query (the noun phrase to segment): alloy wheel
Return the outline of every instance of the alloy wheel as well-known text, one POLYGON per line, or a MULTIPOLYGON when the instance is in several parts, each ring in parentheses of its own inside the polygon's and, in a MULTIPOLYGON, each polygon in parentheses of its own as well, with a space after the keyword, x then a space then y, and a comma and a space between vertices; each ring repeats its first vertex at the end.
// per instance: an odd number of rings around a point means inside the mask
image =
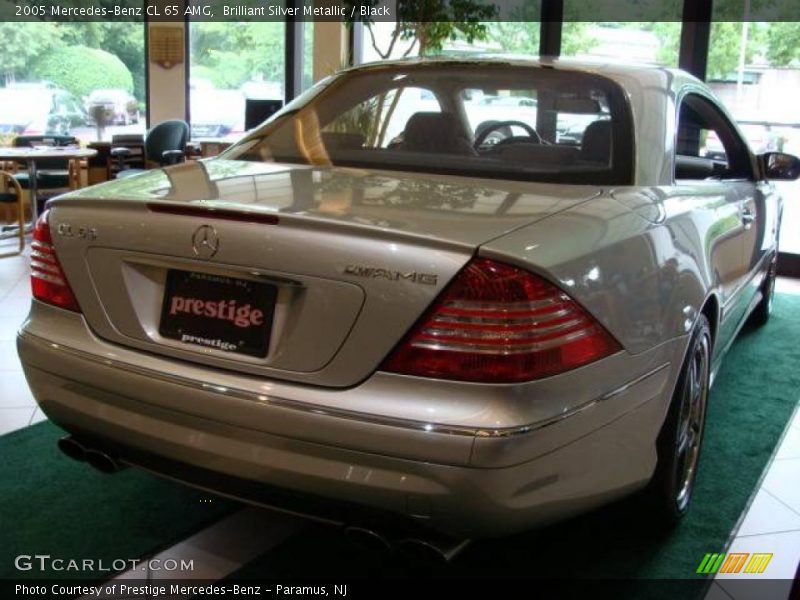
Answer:
POLYGON ((690 499, 696 474, 704 426, 709 384, 709 340, 707 335, 700 335, 692 349, 682 393, 680 415, 678 423, 677 440, 675 446, 677 483, 675 500, 677 509, 681 511, 685 509, 690 499))

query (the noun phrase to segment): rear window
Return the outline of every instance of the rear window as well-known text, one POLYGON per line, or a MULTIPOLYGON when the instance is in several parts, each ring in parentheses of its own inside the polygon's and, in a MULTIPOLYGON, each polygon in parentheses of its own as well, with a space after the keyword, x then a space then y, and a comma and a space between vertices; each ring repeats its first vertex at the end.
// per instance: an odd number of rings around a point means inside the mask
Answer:
POLYGON ((630 114, 622 92, 611 80, 592 74, 542 68, 495 65, 423 65, 381 66, 341 75, 296 110, 282 112, 227 152, 224 158, 409 171, 511 179, 592 184, 629 184, 632 180, 633 139, 630 114))

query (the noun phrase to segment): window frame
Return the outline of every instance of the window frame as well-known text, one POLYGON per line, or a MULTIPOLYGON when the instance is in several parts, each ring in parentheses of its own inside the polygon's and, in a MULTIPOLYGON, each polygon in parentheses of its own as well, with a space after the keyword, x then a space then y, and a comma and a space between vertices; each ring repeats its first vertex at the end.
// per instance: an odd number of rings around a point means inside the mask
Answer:
MULTIPOLYGON (((607 95, 610 115, 618 118, 612 130, 612 161, 609 168, 595 171, 575 171, 528 173, 513 170, 468 172, 461 167, 450 167, 444 164, 418 164, 410 165, 377 164, 367 161, 347 161, 338 166, 402 171, 411 168, 416 172, 440 175, 463 176, 547 183, 601 186, 624 186, 635 185, 636 145, 633 112, 627 93, 619 83, 610 77, 589 70, 551 69, 545 66, 515 65, 488 62, 464 63, 453 60, 453 67, 459 69, 491 69, 520 71, 515 75, 529 77, 539 71, 545 79, 576 77, 596 86, 607 95)), ((275 115, 271 120, 252 132, 225 153, 225 158, 254 160, 246 157, 268 137, 284 126, 286 118, 295 118, 298 112, 308 110, 314 112, 315 118, 327 125, 326 115, 316 113, 318 103, 325 104, 325 96, 335 93, 351 78, 368 76, 374 73, 393 80, 398 75, 405 75, 418 71, 428 76, 427 70, 447 68, 446 62, 387 65, 379 63, 340 73, 326 86, 300 103, 294 103, 275 115)), ((413 79, 388 85, 386 89, 410 86, 425 87, 424 83, 413 79)), ((442 108, 447 111, 448 105, 442 100, 448 95, 444 85, 441 94, 432 89, 442 108)), ((348 110, 369 97, 359 94, 348 106, 348 110)), ((295 162, 282 155, 282 162, 295 162)))
POLYGON ((686 86, 678 96, 675 103, 674 124, 674 135, 672 153, 672 184, 682 181, 700 182, 705 181, 758 181, 758 173, 753 154, 747 143, 730 117, 716 99, 706 89, 696 86, 686 86), (729 168, 731 164, 729 153, 729 148, 725 140, 733 141, 741 153, 737 161, 742 163, 737 168, 738 174, 728 175, 715 179, 693 179, 677 178, 676 174, 681 122, 681 109, 688 98, 696 98, 712 112, 725 134, 721 135, 717 129, 708 129, 715 131, 726 152, 729 168))

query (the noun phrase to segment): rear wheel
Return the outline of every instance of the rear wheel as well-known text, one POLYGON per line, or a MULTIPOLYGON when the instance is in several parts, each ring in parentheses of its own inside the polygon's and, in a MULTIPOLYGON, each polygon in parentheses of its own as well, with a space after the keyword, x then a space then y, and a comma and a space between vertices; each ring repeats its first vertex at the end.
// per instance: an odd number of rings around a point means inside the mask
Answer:
POLYGON ((772 260, 766 276, 761 286, 762 299, 753 311, 751 317, 752 323, 758 326, 763 326, 768 322, 772 312, 774 301, 774 295, 777 272, 777 255, 772 260))
POLYGON ((675 525, 687 511, 694 488, 703 436, 710 381, 711 335, 707 318, 701 314, 694 327, 687 352, 666 419, 657 441, 658 461, 655 473, 650 485, 649 494, 659 518, 665 525, 675 525))

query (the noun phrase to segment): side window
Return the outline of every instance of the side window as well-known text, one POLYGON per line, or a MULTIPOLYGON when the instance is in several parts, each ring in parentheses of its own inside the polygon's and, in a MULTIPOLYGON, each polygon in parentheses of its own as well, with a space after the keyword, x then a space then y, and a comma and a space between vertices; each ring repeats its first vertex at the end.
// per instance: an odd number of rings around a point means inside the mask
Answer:
POLYGON ((417 87, 399 87, 363 101, 340 115, 323 128, 327 144, 336 146, 339 138, 343 140, 348 136, 348 145, 357 137, 360 142, 357 146, 372 148, 386 148, 399 141, 413 115, 417 113, 441 113, 441 107, 435 95, 429 90, 417 87))
POLYGON ((720 110, 708 99, 697 94, 688 94, 682 101, 679 109, 677 135, 675 154, 675 179, 692 180, 731 178, 752 178, 753 174, 747 145, 720 110))

